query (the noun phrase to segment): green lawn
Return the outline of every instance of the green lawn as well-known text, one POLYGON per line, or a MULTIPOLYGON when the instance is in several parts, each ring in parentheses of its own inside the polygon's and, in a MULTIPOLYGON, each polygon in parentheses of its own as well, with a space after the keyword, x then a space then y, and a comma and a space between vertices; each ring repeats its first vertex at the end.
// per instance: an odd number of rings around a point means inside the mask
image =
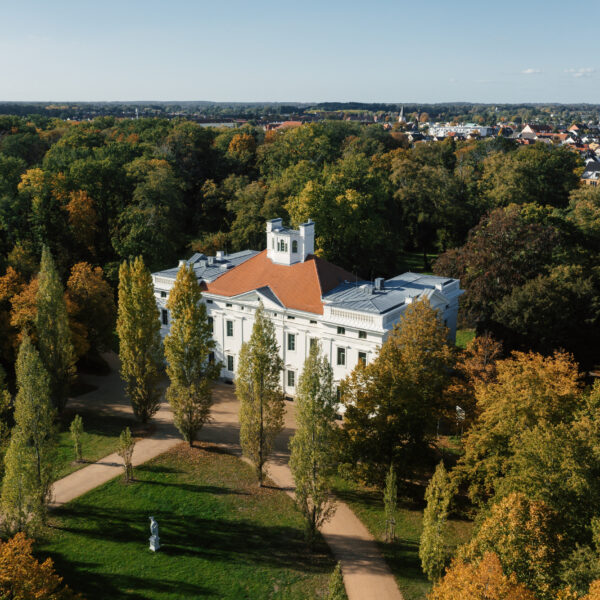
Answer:
POLYGON ((456 346, 460 348, 465 349, 470 341, 474 338, 476 334, 475 329, 469 328, 465 329, 458 329, 456 333, 456 346))
MULTIPOLYGON (((432 274, 431 270, 424 270, 423 257, 422 252, 406 252, 401 255, 398 268, 400 274, 409 271, 417 273, 432 274)), ((430 267, 438 256, 438 254, 432 253, 428 253, 427 256, 430 267)))
POLYGON ((135 470, 136 483, 127 484, 114 480, 59 509, 52 515, 50 532, 39 545, 40 555, 54 558, 57 570, 69 585, 88 599, 181 599, 188 598, 308 600, 325 597, 329 576, 335 564, 322 540, 314 554, 309 553, 304 542, 302 521, 290 498, 282 490, 257 487, 252 469, 237 458, 210 448, 192 448, 182 445, 135 470), (149 518, 152 514, 159 524, 162 548, 156 555, 148 549, 149 518))
POLYGON ((118 438, 121 432, 126 427, 130 427, 133 431, 136 424, 133 418, 121 416, 101 416, 90 411, 78 411, 83 420, 84 432, 82 439, 82 448, 84 463, 75 462, 76 457, 69 427, 72 420, 77 412, 67 407, 61 418, 56 460, 56 480, 72 472, 86 466, 89 462, 94 462, 109 454, 115 452, 118 438))
MULTIPOLYGON (((422 529, 422 504, 408 498, 399 498, 396 516, 396 540, 392 543, 385 543, 385 519, 381 492, 373 488, 366 488, 338 476, 335 483, 335 493, 343 500, 348 503, 361 520, 378 541, 381 550, 394 575, 405 600, 424 600, 432 586, 422 572, 418 554, 420 537, 422 529)), ((466 521, 452 520, 449 523, 449 541, 453 546, 469 540, 472 524, 466 521)))

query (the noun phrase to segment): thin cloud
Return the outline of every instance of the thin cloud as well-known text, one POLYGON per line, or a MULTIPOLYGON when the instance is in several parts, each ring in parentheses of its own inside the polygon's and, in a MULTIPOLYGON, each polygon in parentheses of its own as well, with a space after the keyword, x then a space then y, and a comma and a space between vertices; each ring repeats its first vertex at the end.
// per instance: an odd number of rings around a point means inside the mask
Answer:
POLYGON ((581 68, 575 69, 573 68, 569 69, 565 69, 565 73, 570 73, 574 78, 589 77, 597 70, 594 68, 588 67, 586 68, 581 68))
POLYGON ((525 69, 520 73, 527 75, 534 74, 538 74, 542 73, 541 69, 529 68, 525 69))

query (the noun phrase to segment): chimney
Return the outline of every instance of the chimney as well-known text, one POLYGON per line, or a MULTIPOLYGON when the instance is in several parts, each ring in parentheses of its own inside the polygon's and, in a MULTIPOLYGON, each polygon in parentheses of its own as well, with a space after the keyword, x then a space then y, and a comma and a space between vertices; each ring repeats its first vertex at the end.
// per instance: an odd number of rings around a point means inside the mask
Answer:
POLYGON ((310 254, 314 254, 314 246, 315 224, 310 218, 306 223, 301 224, 299 227, 300 235, 303 240, 304 251, 304 255, 303 260, 310 254))
POLYGON ((375 286, 375 289, 379 291, 384 290, 385 284, 385 279, 381 277, 377 278, 376 278, 374 282, 375 286))
POLYGON ((278 219, 274 219, 267 221, 266 226, 266 231, 269 232, 273 231, 275 229, 280 229, 282 226, 283 220, 280 218, 276 218, 278 219))
POLYGON ((183 267, 187 264, 186 261, 187 260, 179 260, 178 264, 178 268, 182 268, 183 267))
POLYGON ((219 260, 219 261, 224 259, 225 253, 224 251, 220 250, 216 252, 216 259, 219 260))

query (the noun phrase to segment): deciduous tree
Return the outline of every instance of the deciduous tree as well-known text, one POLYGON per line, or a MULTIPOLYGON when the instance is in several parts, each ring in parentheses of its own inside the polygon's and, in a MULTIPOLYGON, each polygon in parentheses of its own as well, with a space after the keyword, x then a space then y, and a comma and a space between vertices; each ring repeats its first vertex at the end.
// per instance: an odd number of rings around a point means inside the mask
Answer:
POLYGON ((448 558, 448 554, 445 527, 449 512, 450 503, 453 495, 451 482, 442 462, 440 462, 425 492, 425 500, 427 504, 423 514, 423 530, 420 541, 419 554, 423 571, 431 581, 437 581, 442 574, 448 558))
POLYGON ((408 306, 400 322, 389 335, 375 360, 365 367, 360 364, 342 384, 342 400, 346 406, 344 436, 347 461, 356 467, 357 475, 382 486, 389 466, 393 464, 403 476, 407 476, 422 453, 426 442, 436 429, 437 419, 444 411, 442 396, 454 358, 453 350, 448 344, 446 328, 427 299, 415 301, 408 306))
POLYGON ((202 294, 193 267, 185 265, 179 269, 173 288, 170 292, 166 307, 170 310, 171 318, 170 332, 164 340, 165 356, 170 384, 166 394, 173 410, 175 424, 185 439, 191 446, 197 434, 209 418, 212 399, 212 383, 219 375, 221 365, 215 362, 213 352, 215 344, 212 338, 212 328, 208 321, 205 305, 202 301, 202 294))
POLYGON ((132 458, 135 445, 135 441, 132 436, 130 429, 127 426, 121 433, 118 441, 117 452, 123 461, 124 477, 125 482, 129 482, 133 480, 133 471, 132 458))
POLYGON ((40 267, 38 291, 36 297, 36 305, 37 309, 35 323, 40 357, 50 379, 50 392, 52 401, 60 412, 67 402, 70 384, 75 374, 75 356, 71 336, 63 286, 48 248, 44 246, 40 267))
POLYGON ((30 338, 26 336, 21 345, 16 363, 17 389, 14 416, 15 424, 12 431, 10 443, 5 458, 6 471, 2 486, 2 504, 4 524, 9 531, 35 530, 40 522, 44 520, 46 504, 50 497, 54 468, 55 427, 54 422, 56 412, 50 400, 49 377, 43 366, 37 351, 31 342, 30 338))
POLYGON ((336 396, 333 385, 333 372, 328 360, 321 352, 318 344, 314 344, 311 348, 300 378, 296 397, 297 409, 296 413, 297 429, 290 443, 291 456, 290 465, 296 486, 295 493, 296 502, 306 520, 306 536, 308 543, 312 547, 318 530, 332 515, 335 509, 331 494, 331 479, 335 468, 332 450, 336 428, 335 421, 335 408, 336 396))
POLYGON ((536 600, 536 596, 523 585, 517 581, 514 575, 507 576, 503 571, 500 561, 495 553, 486 553, 478 563, 469 563, 462 560, 455 560, 443 578, 436 583, 432 591, 428 596, 428 600, 536 600))
POLYGON ((73 420, 70 425, 70 431, 72 439, 74 446, 75 455, 77 461, 82 461, 82 441, 81 439, 84 432, 82 416, 76 414, 73 420))
POLYGON ((265 314, 262 304, 256 310, 252 333, 249 341, 244 343, 240 352, 236 378, 236 394, 240 402, 240 441, 244 455, 250 459, 255 467, 259 484, 263 484, 265 464, 272 450, 275 437, 283 428, 285 406, 280 380, 282 364, 276 339, 274 325, 265 314))
POLYGON ((121 375, 125 383, 126 392, 131 402, 135 415, 145 423, 157 412, 160 403, 159 370, 162 362, 161 357, 160 325, 151 275, 140 256, 130 262, 125 262, 121 265, 119 273, 119 299, 117 325, 117 331, 119 338, 119 352, 121 363, 121 375))
POLYGON ((33 554, 33 541, 27 538, 24 533, 19 533, 6 541, 0 541, 0 597, 8 599, 63 600, 81 600, 81 596, 72 592, 67 586, 63 586, 62 579, 54 570, 54 565, 52 559, 48 558, 43 562, 38 561, 33 554))

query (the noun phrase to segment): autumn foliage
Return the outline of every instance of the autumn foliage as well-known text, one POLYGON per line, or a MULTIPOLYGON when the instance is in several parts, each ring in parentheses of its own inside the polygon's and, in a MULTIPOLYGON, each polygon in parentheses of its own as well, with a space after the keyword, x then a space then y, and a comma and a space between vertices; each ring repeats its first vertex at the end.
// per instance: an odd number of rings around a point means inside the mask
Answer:
POLYGON ((508 576, 504 574, 499 558, 493 553, 486 553, 478 563, 469 563, 462 560, 455 560, 448 570, 444 578, 437 583, 429 595, 427 600, 536 600, 535 595, 524 586, 517 582, 514 575, 508 576))
POLYGON ((0 541, 0 598, 19 600, 71 600, 82 599, 79 595, 75 594, 66 586, 62 586, 62 578, 55 573, 53 562, 50 558, 40 563, 32 554, 33 542, 22 533, 18 533, 12 538, 5 542, 0 541))

